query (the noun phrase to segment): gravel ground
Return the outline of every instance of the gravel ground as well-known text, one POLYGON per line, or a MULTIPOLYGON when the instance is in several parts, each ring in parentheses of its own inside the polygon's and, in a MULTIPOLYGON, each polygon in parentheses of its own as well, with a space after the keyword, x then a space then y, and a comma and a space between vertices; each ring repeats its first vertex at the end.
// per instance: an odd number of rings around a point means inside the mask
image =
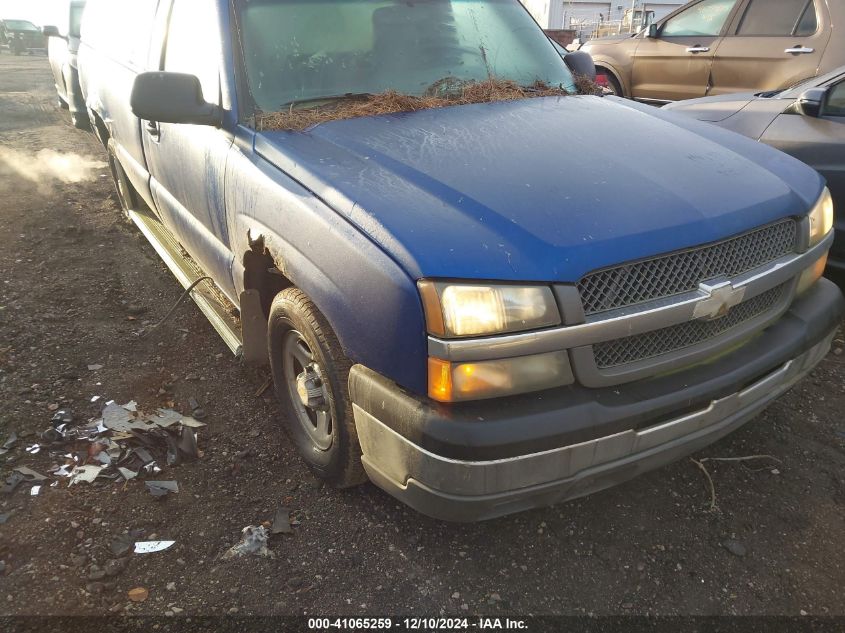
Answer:
POLYGON ((133 334, 145 323, 161 319, 182 291, 137 230, 120 214, 104 162, 105 154, 92 135, 73 129, 55 102, 44 57, 0 57, 0 444, 12 430, 22 438, 0 461, 0 476, 23 464, 44 473, 53 461, 47 451, 31 456, 24 451, 48 425, 56 407, 70 408, 80 420, 99 414, 93 395, 150 408, 170 405, 187 411, 189 398, 197 398, 209 414, 199 435, 202 460, 166 469, 161 478, 179 480, 180 492, 157 500, 138 482, 45 486, 39 496, 29 496, 27 483, 11 496, 0 496, 0 515, 12 512, 0 529, 0 615, 39 614, 267 615, 290 614, 542 614, 845 615, 843 536, 845 532, 845 389, 841 338, 817 371, 753 422, 695 458, 769 454, 779 461, 709 462, 719 509, 711 512, 706 479, 687 459, 591 497, 478 525, 451 525, 420 517, 371 485, 341 492, 325 488, 309 475, 280 428, 278 408, 269 392, 256 396, 267 374, 240 367, 191 302, 154 335, 141 340, 133 334), (242 527, 271 519, 279 503, 290 508, 297 523, 291 535, 273 536, 270 545, 277 557, 221 560, 220 555, 239 539, 242 527), (177 543, 164 552, 115 558, 109 546, 115 536, 132 529, 177 543), (70 173, 44 149, 87 159, 86 168, 70 173), (145 602, 130 602, 127 591, 140 587, 149 590, 145 602), (45 175, 61 172, 66 181, 45 175))

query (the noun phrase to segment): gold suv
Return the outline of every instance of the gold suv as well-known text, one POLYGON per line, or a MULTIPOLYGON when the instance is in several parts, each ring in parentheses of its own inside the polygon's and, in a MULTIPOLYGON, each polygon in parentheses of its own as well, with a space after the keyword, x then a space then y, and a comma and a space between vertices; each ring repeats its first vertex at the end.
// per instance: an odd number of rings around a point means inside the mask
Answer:
POLYGON ((593 55, 599 75, 605 75, 610 88, 620 95, 644 101, 664 103, 669 101, 736 92, 755 92, 782 89, 845 64, 845 35, 834 33, 833 24, 845 24, 845 0, 694 0, 638 34, 609 37, 590 41, 582 49, 593 55))

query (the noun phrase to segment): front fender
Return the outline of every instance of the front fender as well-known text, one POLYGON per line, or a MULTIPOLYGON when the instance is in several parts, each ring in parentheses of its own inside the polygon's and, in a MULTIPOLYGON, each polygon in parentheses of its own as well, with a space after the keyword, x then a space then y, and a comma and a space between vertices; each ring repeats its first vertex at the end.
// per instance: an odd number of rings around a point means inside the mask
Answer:
POLYGON ((244 255, 259 243, 283 274, 311 298, 329 322, 346 354, 353 362, 363 364, 416 393, 425 394, 427 390, 427 350, 423 312, 415 282, 378 246, 306 189, 241 143, 237 142, 227 166, 225 191, 229 222, 229 233, 236 261, 234 279, 238 293, 244 290, 244 255))

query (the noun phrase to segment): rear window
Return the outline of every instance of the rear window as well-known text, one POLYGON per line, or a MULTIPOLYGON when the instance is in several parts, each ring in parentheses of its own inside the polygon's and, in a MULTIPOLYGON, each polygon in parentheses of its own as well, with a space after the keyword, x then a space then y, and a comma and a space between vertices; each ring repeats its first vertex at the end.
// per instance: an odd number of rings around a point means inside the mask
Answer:
POLYGON ((812 35, 817 29, 817 23, 816 12, 813 0, 752 0, 745 11, 737 31, 737 35, 754 36, 803 36, 812 35))
POLYGON ((112 59, 124 64, 136 66, 144 66, 148 55, 152 27, 158 0, 88 0, 85 11, 85 18, 82 22, 82 41, 112 59))

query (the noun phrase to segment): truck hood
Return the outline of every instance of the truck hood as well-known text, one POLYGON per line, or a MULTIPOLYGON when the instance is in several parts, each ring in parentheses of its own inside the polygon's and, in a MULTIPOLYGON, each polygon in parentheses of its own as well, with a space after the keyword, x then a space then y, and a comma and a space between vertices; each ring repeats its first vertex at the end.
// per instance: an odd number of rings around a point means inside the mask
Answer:
POLYGON ((692 119, 614 98, 582 97, 550 97, 360 118, 321 124, 304 132, 276 131, 256 134, 255 151, 322 199, 394 258, 412 278, 432 277, 573 282, 594 269, 722 239, 790 215, 805 213, 822 190, 822 180, 813 170, 777 151, 692 119))

